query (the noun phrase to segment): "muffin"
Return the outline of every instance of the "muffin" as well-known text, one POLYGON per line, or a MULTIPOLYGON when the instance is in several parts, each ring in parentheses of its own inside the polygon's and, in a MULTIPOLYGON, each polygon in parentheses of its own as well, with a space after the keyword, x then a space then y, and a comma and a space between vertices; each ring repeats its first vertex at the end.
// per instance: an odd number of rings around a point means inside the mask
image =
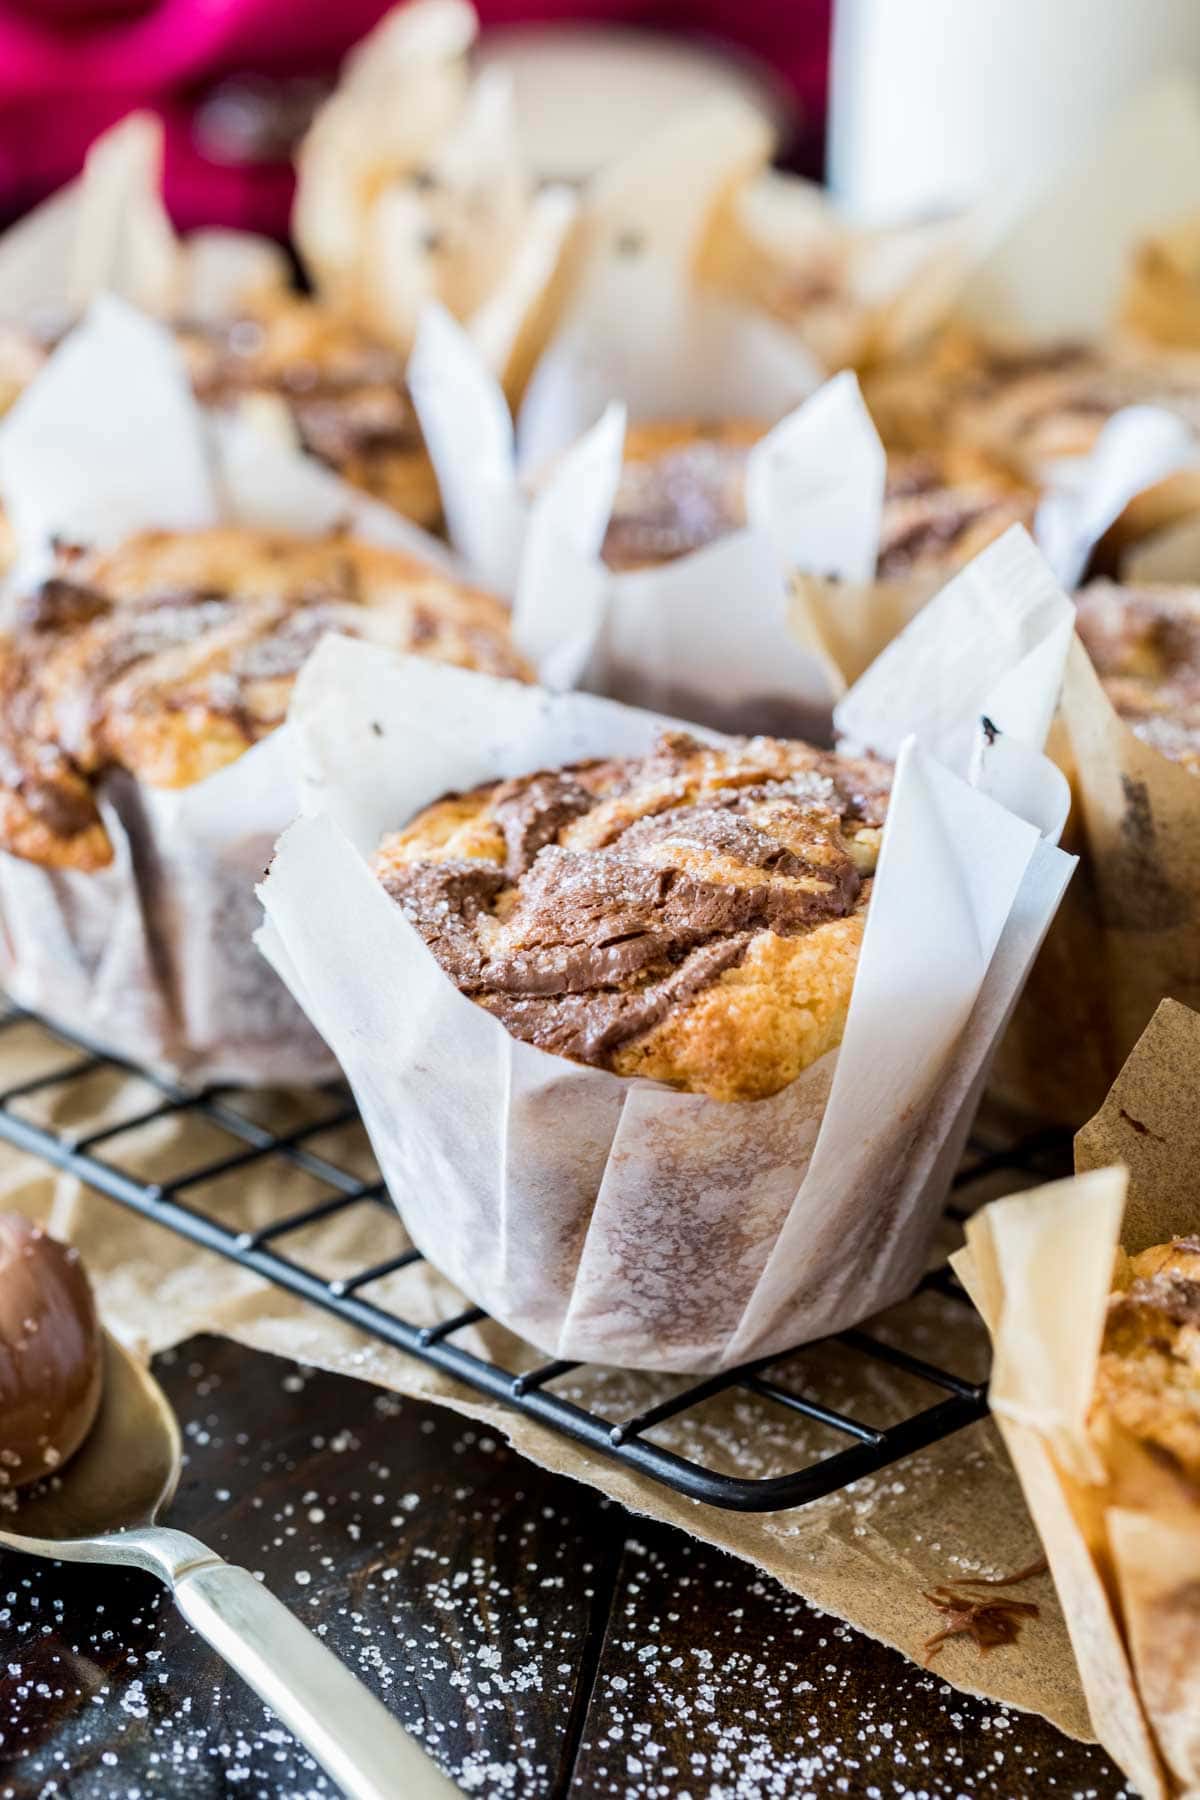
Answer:
POLYGON ((940 577, 963 566, 1014 523, 1032 527, 1035 504, 1034 493, 984 457, 965 452, 936 455, 928 453, 889 458, 876 574, 879 580, 890 581, 932 575, 940 577))
POLYGON ((62 555, 59 569, 26 599, 0 649, 0 910, 7 986, 20 1001, 118 1051, 189 1076, 249 1081, 301 1080, 332 1072, 331 1058, 250 942, 257 916, 252 886, 295 808, 293 780, 273 743, 304 660, 324 635, 338 633, 509 677, 529 674, 509 641, 507 614, 498 602, 405 555, 335 534, 313 539, 225 525, 191 533, 144 532, 111 551, 62 555))
MULTIPOLYGON (((348 482, 425 526, 437 524, 441 509, 437 483, 406 386, 404 358, 313 301, 283 292, 272 293, 243 308, 236 317, 217 320, 176 320, 174 329, 198 399, 213 410, 228 411, 264 398, 282 408, 288 425, 303 448, 348 482)), ((40 331, 0 328, 0 410, 6 409, 33 379, 68 327, 59 323, 40 331)))
POLYGON ((1048 1560, 1097 1735, 1127 1773, 1131 1792, 1176 1800, 1197 1793, 1200 1778, 1200 1241, 1193 1235, 1197 1020, 1185 1007, 1164 1000, 1095 1119, 1075 1139, 1076 1177, 994 1201, 966 1222, 967 1248, 951 1259, 988 1323, 995 1350, 989 1400, 1048 1560))
POLYGON ((509 643, 505 608, 485 593, 461 587, 408 555, 336 536, 312 540, 226 526, 190 533, 143 533, 113 551, 74 558, 26 599, 15 630, 0 646, 0 737, 5 751, 0 787, 0 846, 45 867, 93 870, 112 862, 112 850, 100 813, 97 788, 118 768, 153 788, 185 788, 221 770, 283 722, 295 676, 320 637, 333 630, 500 675, 528 673, 509 643))
POLYGON ((1182 1237, 1119 1260, 1117 1283, 1109 1302, 1089 1421, 1093 1434, 1103 1442, 1116 1427, 1137 1441, 1156 1463, 1177 1476, 1200 1497, 1200 1239, 1182 1237))
MULTIPOLYGON (((864 396, 890 455, 929 454, 979 458, 997 478, 1025 487, 1031 495, 1094 449, 1103 429, 1118 411, 1135 406, 1151 406, 1178 415, 1191 430, 1200 429, 1200 355, 1146 354, 1068 343, 1037 348, 995 347, 962 330, 951 330, 917 355, 863 377, 864 396)), ((1093 568, 1106 572, 1117 567, 1125 549, 1190 516, 1200 507, 1200 478, 1186 467, 1151 484, 1128 501, 1095 550, 1093 568)))
POLYGON ((999 395, 1028 383, 1036 390, 1052 378, 1081 379, 1102 367, 1098 352, 1088 347, 1070 343, 1037 348, 990 344, 964 327, 948 326, 913 352, 863 372, 860 378, 868 407, 889 453, 939 452, 962 437, 964 418, 974 418, 999 395))
MULTIPOLYGON (((923 1267, 967 1106, 1071 865, 1029 822, 960 780, 907 737, 895 762, 823 752, 793 738, 704 738, 664 718, 581 692, 552 693, 331 637, 313 655, 282 733, 307 784, 308 804, 282 838, 263 884, 260 946, 337 1053, 413 1242, 474 1302, 550 1355, 661 1369, 723 1368, 847 1326, 910 1289, 923 1267)), ((993 681, 1014 664, 1015 641, 994 644, 988 605, 946 637, 956 666, 972 640, 993 681)), ((1041 600, 1019 588, 1012 562, 989 553, 978 583, 1024 620, 1041 600)), ((897 742, 894 705, 863 691, 854 734, 865 744, 897 742)), ((926 646, 913 648, 913 708, 947 692, 926 646)), ((1058 638, 1071 609, 1051 599, 1058 638)), ((1056 670, 1036 671, 1049 700, 1056 670)))
POLYGON ((1118 410, 1135 405, 1152 405, 1177 413, 1192 427, 1200 427, 1200 358, 1181 356, 1126 360, 1072 352, 1054 366, 996 374, 983 396, 966 400, 956 408, 952 428, 956 440, 982 446, 1030 479, 1038 479, 1057 458, 1083 455, 1092 449, 1103 426, 1118 410))
POLYGON ((1058 458, 1082 456, 1092 449, 1102 428, 1117 410, 1134 405, 1154 405, 1177 413, 1192 425, 1200 426, 1200 355, 1148 354, 1069 342, 1039 346, 992 344, 963 328, 948 328, 916 354, 865 373, 861 380, 869 409, 889 453, 975 451, 1024 482, 1039 483, 1058 458))
POLYGON ((634 424, 627 431, 621 479, 602 549, 603 560, 615 572, 656 566, 697 550, 746 524, 745 479, 748 453, 768 427, 745 420, 716 421, 682 420, 634 424))
MULTIPOLYGON (((748 454, 769 428, 748 420, 716 421, 669 421, 633 425, 627 433, 621 479, 601 555, 615 571, 656 566, 698 549, 746 525, 745 486, 748 454)), ((1033 496, 1003 468, 977 452, 951 455, 920 454, 894 458, 889 466, 878 570, 881 579, 958 568, 1014 522, 1032 522, 1033 496)))
POLYGON ((521 1040, 575 1061, 724 1101, 763 1099, 777 1093, 842 1040, 889 791, 890 767, 875 760, 852 760, 784 740, 745 738, 716 748, 674 731, 641 758, 590 761, 487 786, 437 801, 380 845, 372 867, 453 982, 521 1040))
POLYGON ((1097 580, 1084 589, 1077 598, 1077 630, 1114 707, 1139 738, 1193 772, 1200 773, 1200 588, 1149 585, 1133 587, 1097 580))

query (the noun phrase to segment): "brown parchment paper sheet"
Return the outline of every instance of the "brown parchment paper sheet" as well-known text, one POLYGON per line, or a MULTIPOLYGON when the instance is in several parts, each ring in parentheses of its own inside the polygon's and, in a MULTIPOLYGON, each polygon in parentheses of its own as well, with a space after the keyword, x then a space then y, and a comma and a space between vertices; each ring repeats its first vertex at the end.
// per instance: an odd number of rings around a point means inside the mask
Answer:
MULTIPOLYGON (((1012 1470, 990 1420, 799 1512, 744 1516, 698 1505, 583 1450, 267 1285, 251 1274, 53 1173, 40 1161, 0 1146, 0 1206, 21 1208, 81 1246, 111 1328, 146 1355, 204 1330, 446 1406, 485 1423, 537 1463, 594 1485, 635 1512, 665 1520, 754 1564, 812 1602, 917 1660, 940 1621, 921 1591, 969 1572, 1010 1573, 1036 1558, 1039 1546, 1012 1470)), ((996 1702, 1039 1712, 1072 1736, 1088 1737, 1088 1720, 1063 1623, 1048 1580, 1033 1584, 1042 1612, 1013 1647, 981 1659, 973 1649, 951 1642, 935 1663, 935 1677, 996 1702)), ((744 1476, 765 1477, 795 1467, 798 1447, 843 1445, 783 1409, 727 1395, 659 1435, 672 1447, 744 1476)), ((181 1199, 248 1230, 310 1205, 329 1190, 313 1177, 270 1160, 182 1190, 181 1199)), ((276 1249, 331 1276, 350 1273, 403 1249, 404 1231, 392 1210, 365 1204, 276 1242, 276 1249)), ((810 1377, 821 1398, 880 1424, 937 1397, 924 1383, 864 1362, 854 1387, 848 1384, 849 1358, 816 1348, 790 1367, 810 1377)), ((191 1117, 164 1120, 105 1141, 95 1153, 159 1181, 237 1149, 227 1134, 191 1117)), ((142 1082, 102 1070, 16 1104, 26 1116, 78 1134, 150 1109, 159 1097, 142 1082)), ((986 1367, 984 1330, 962 1305, 931 1294, 887 1315, 896 1341, 974 1377, 986 1367)), ((673 1392, 679 1378, 582 1369, 554 1388, 617 1418, 673 1392)), ((361 1291, 361 1297, 430 1323, 460 1309, 453 1290, 423 1263, 361 1291)), ((39 1026, 24 1022, 0 1034, 0 1082, 35 1077, 71 1059, 39 1026)), ((237 1106, 278 1128, 329 1115, 328 1096, 238 1095, 237 1106)), ((305 1140, 307 1147, 342 1167, 372 1171, 366 1140, 356 1123, 305 1140)), ((497 1328, 457 1336, 456 1341, 504 1356, 515 1369, 541 1359, 497 1328)))
POLYGON ((1193 1492, 1120 1426, 1101 1433, 1089 1414, 1117 1244, 1130 1254, 1196 1232, 1200 1218, 1200 1014, 1167 999, 1160 1004, 1096 1117, 1076 1136, 1076 1177, 988 1207, 968 1224, 968 1249, 955 1261, 996 1338, 991 1402, 1037 1523, 1071 1630, 1097 1736, 1148 1800, 1167 1800, 1200 1793, 1200 1516, 1193 1492))

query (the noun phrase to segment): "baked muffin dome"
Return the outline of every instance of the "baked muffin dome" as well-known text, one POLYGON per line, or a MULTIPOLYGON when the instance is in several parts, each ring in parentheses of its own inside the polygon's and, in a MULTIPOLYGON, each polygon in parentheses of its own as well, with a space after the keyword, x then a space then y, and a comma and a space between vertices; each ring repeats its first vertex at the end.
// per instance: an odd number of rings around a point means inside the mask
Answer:
POLYGON ((768 428, 764 424, 743 420, 709 421, 693 419, 632 424, 627 430, 621 479, 602 550, 603 560, 614 570, 621 571, 658 565, 699 549, 746 523, 744 488, 748 452, 768 428))
MULTIPOLYGON (((256 299, 225 320, 175 321, 173 328, 199 401, 215 410, 231 410, 251 398, 267 397, 284 408, 301 446, 347 481, 424 525, 436 524, 442 510, 437 484, 407 387, 404 358, 313 300, 279 291, 256 299)), ((39 331, 0 325, 0 413, 7 409, 35 377, 63 334, 62 320, 39 331)))
POLYGON ((1033 525, 1035 494, 985 457, 969 452, 927 453, 889 459, 876 574, 882 580, 948 572, 963 566, 1014 523, 1033 525))
POLYGON ((1195 773, 1200 773, 1200 587, 1160 585, 1126 586, 1106 580, 1090 584, 1077 595, 1076 629, 1115 708, 1141 739, 1195 773))
POLYGON ((1148 1248, 1122 1265, 1118 1286, 1110 1299, 1093 1400, 1091 1424, 1102 1433, 1111 1421, 1140 1441, 1149 1452, 1200 1491, 1200 1239, 1186 1238, 1148 1248))
POLYGON ((1092 449, 1104 425, 1118 410, 1135 405, 1154 405, 1176 413, 1194 427, 1200 427, 1200 357, 1157 357, 1130 361, 1064 353, 1061 364, 995 378, 985 396, 961 405, 952 423, 956 440, 978 445, 1033 479, 1055 458, 1083 455, 1092 449))
POLYGON ((111 552, 64 555, 60 571, 23 600, 15 627, 0 642, 0 848, 48 867, 93 870, 107 865, 112 854, 95 793, 100 778, 118 769, 157 789, 187 787, 226 766, 284 721, 295 676, 324 634, 336 631, 497 675, 528 679, 530 672, 511 645, 507 610, 491 596, 458 583, 416 558, 333 533, 317 538, 224 526, 190 532, 141 533, 111 552))
MULTIPOLYGON (((693 420, 634 425, 627 433, 622 474, 602 552, 606 564, 618 571, 658 565, 700 548, 746 525, 745 486, 747 457, 768 427, 743 420, 707 423, 693 420)), ((882 578, 899 578, 960 567, 1015 522, 1032 523, 1034 496, 1005 470, 978 453, 952 455, 915 454, 889 462, 877 573, 882 578)))
POLYGON ((781 1090, 842 1039, 890 785, 889 765, 818 751, 802 743, 759 737, 709 746, 682 732, 669 732, 641 758, 589 762, 497 783, 438 801, 379 846, 374 869, 451 979, 519 1039, 576 1061, 730 1101, 765 1098, 781 1090))

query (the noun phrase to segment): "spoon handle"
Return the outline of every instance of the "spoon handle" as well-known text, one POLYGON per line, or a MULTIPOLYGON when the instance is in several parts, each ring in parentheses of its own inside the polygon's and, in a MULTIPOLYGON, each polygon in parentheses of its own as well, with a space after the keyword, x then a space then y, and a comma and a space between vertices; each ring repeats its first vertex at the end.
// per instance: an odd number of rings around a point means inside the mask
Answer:
POLYGON ((205 1551, 205 1559, 179 1571, 173 1583, 177 1605, 190 1622, 283 1721, 351 1800, 446 1800, 460 1792, 363 1684, 264 1587, 246 1569, 230 1565, 205 1551))

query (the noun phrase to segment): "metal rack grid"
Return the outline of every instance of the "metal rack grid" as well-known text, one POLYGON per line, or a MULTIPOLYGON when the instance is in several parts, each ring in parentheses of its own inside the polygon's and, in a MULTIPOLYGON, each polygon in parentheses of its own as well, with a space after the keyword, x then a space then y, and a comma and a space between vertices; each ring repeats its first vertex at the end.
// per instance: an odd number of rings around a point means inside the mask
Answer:
MULTIPOLYGON (((971 1381, 876 1336, 871 1326, 843 1331, 830 1340, 843 1353, 914 1376, 933 1397, 897 1422, 877 1427, 780 1383, 793 1350, 695 1381, 640 1413, 614 1422, 553 1391, 554 1382, 580 1368, 576 1362, 549 1361, 516 1373, 452 1341, 487 1316, 473 1305, 433 1325, 416 1324, 362 1297, 361 1289, 421 1259, 416 1248, 364 1268, 348 1278, 329 1280, 277 1249, 280 1240, 359 1205, 392 1205, 382 1181, 363 1179, 307 1148, 307 1140, 356 1119, 355 1107, 343 1087, 330 1088, 331 1112, 288 1132, 275 1133, 236 1110, 236 1090, 210 1089, 198 1094, 101 1050, 83 1037, 12 1006, 0 1018, 0 1032, 30 1021, 77 1055, 67 1065, 0 1090, 0 1138, 43 1159, 154 1222, 266 1279, 392 1347, 420 1359, 474 1389, 699 1502, 740 1511, 776 1511, 805 1505, 954 1433, 986 1413, 986 1383, 971 1381), (782 1407, 849 1440, 844 1447, 780 1475, 745 1479, 705 1465, 648 1439, 652 1430, 729 1391, 751 1396, 764 1407, 782 1407), (324 1198, 250 1233, 233 1231, 188 1200, 189 1190, 274 1158, 305 1171, 329 1190, 324 1198), (104 1069, 121 1070, 148 1084, 161 1097, 152 1107, 83 1135, 60 1134, 14 1111, 17 1103, 104 1069), (162 1119, 186 1113, 202 1119, 231 1138, 231 1152, 161 1183, 150 1183, 104 1152, 114 1139, 162 1119)), ((974 1144, 958 1177, 950 1215, 960 1221, 972 1209, 960 1203, 972 1185, 1007 1174, 1015 1183, 1062 1172, 1070 1141, 1052 1132, 1000 1147, 974 1144)), ((963 1308, 970 1305, 947 1267, 927 1274, 917 1292, 936 1292, 963 1308)))

